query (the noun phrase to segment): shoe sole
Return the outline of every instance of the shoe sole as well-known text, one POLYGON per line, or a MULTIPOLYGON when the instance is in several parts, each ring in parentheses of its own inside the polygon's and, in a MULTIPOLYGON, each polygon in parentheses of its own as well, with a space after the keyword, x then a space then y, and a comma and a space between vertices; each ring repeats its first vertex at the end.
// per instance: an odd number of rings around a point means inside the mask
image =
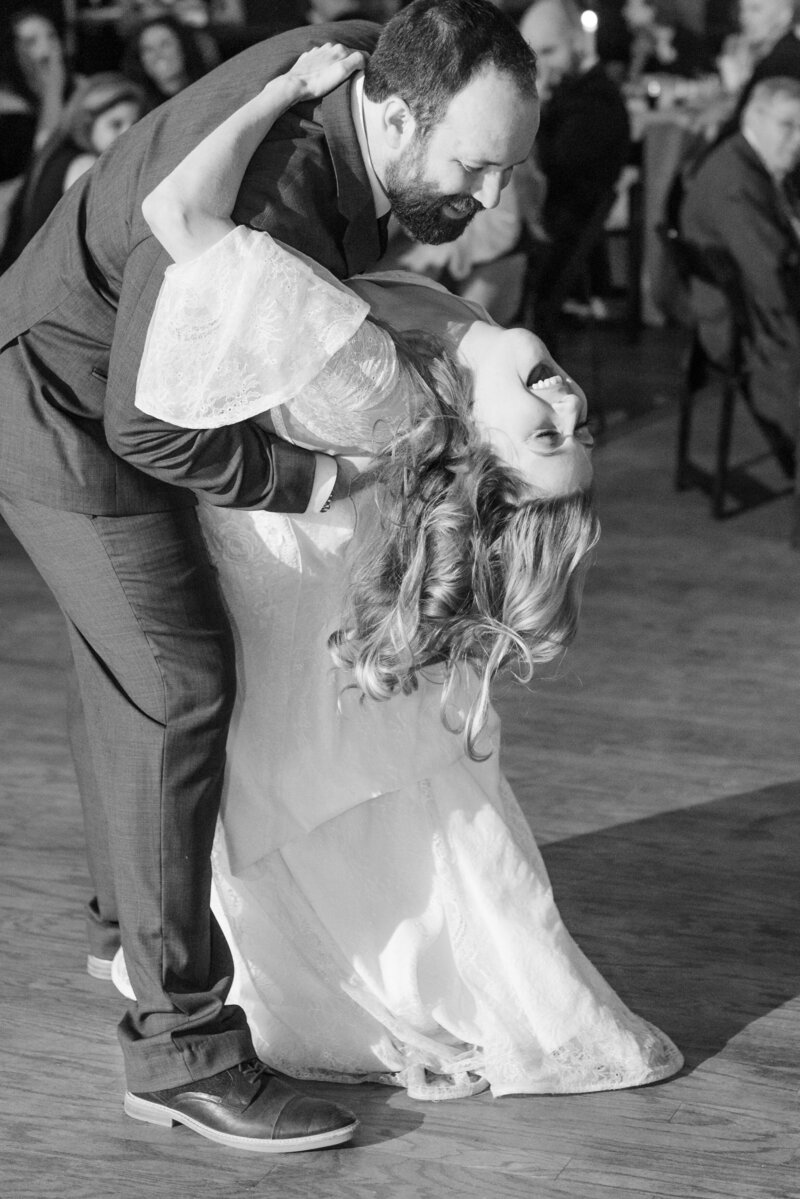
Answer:
POLYGON ((134 1119, 164 1127, 172 1127, 176 1124, 182 1124, 210 1140, 231 1148, 262 1153, 289 1153, 321 1149, 345 1143, 351 1139, 358 1127, 358 1121, 328 1132, 301 1137, 271 1140, 243 1137, 218 1131, 187 1115, 127 1092, 124 1099, 124 1111, 134 1119))
POLYGON ((94 979, 105 981, 110 981, 112 977, 112 961, 89 954, 87 957, 87 973, 94 979))

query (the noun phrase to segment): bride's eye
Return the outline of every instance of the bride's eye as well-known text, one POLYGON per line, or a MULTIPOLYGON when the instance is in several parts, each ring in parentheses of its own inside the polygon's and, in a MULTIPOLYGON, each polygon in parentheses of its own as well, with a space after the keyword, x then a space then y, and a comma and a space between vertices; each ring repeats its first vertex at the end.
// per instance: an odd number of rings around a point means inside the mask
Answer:
POLYGON ((594 438, 590 430, 589 423, 588 419, 574 426, 573 435, 583 444, 589 446, 594 445, 594 438))

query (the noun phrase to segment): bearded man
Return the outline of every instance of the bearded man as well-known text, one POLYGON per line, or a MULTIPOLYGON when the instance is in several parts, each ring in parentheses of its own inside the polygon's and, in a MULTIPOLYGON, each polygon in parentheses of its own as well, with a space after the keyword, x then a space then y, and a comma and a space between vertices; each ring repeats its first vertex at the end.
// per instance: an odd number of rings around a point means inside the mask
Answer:
POLYGON ((495 206, 515 164, 527 158, 538 123, 534 58, 516 29, 488 0, 416 0, 383 28, 359 21, 290 31, 242 53, 164 105, 123 136, 70 191, 0 284, 0 511, 49 585, 66 617, 79 687, 71 727, 95 895, 89 906, 89 971, 107 977, 121 931, 136 996, 119 1028, 129 1092, 161 1096, 166 1124, 179 1109, 202 1136, 262 1152, 310 1150, 350 1139, 356 1124, 351 1112, 297 1093, 258 1064, 243 1010, 226 1002, 232 974, 230 951, 210 911, 210 854, 222 788, 227 732, 234 696, 232 635, 195 515, 196 495, 215 505, 289 512, 322 510, 340 486, 335 459, 282 442, 251 421, 214 430, 187 431, 146 416, 134 407, 135 382, 148 326, 168 260, 140 212, 142 200, 202 138, 311 46, 335 41, 371 55, 366 68, 320 100, 297 105, 278 120, 249 163, 233 214, 234 220, 268 232, 345 278, 373 267, 381 255, 381 217, 393 210, 415 237, 438 242, 457 237, 478 210, 495 206))

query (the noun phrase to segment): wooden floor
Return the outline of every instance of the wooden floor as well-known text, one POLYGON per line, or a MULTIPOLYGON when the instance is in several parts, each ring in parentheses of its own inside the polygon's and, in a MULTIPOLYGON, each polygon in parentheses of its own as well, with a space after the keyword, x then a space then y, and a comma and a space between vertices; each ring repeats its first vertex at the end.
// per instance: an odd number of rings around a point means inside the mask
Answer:
POLYGON ((64 733, 61 665, 66 652, 58 615, 48 595, 6 532, 0 541, 0 780, 2 847, 0 946, 0 1194, 6 1199, 272 1196, 281 1199, 654 1199, 789 1199, 800 1196, 798 1088, 800 1084, 800 704, 800 555, 787 548, 788 500, 781 500, 720 524, 711 523, 704 497, 670 491, 674 414, 670 406, 598 449, 599 501, 605 532, 587 592, 581 640, 556 675, 526 693, 503 688, 507 769, 545 854, 563 914, 576 938, 631 1006, 666 1029, 685 1051, 688 1067, 680 1077, 649 1089, 587 1096, 468 1100, 428 1106, 381 1087, 316 1088, 344 1099, 362 1118, 357 1142, 342 1149, 272 1159, 222 1150, 182 1129, 168 1131, 132 1122, 121 1113, 122 1072, 114 1028, 123 1006, 110 987, 85 975, 81 906, 87 890, 78 804, 64 733))

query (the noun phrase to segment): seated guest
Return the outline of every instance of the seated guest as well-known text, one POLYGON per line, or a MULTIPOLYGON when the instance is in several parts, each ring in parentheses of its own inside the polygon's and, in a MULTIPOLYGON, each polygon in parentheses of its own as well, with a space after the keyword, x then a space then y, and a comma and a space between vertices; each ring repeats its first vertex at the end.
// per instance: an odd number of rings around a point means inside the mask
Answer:
POLYGON ((381 21, 385 19, 380 9, 381 5, 373 0, 310 0, 306 13, 306 21, 310 24, 326 23, 332 21, 363 19, 381 21))
POLYGON ((194 28, 204 28, 210 23, 211 15, 206 0, 123 0, 117 26, 120 32, 127 37, 145 22, 160 16, 172 16, 182 24, 194 28))
MULTIPOLYGON (((519 29, 538 57, 541 121, 534 148, 547 188, 541 220, 549 242, 543 246, 537 270, 536 292, 546 295, 574 246, 576 235, 591 217, 602 197, 614 187, 629 156, 630 130, 626 106, 619 87, 610 80, 589 45, 581 23, 580 11, 573 0, 536 0, 522 17, 519 29)), ((605 287, 602 247, 594 260, 592 293, 600 293, 605 287)))
POLYGON ((151 109, 156 107, 202 77, 214 64, 203 54, 196 32, 171 15, 165 15, 145 21, 129 38, 122 60, 122 71, 134 82, 145 89, 151 109))
POLYGON ((143 90, 119 73, 108 72, 89 77, 80 82, 56 130, 35 157, 12 209, 6 241, 0 256, 0 270, 5 269, 14 261, 46 220, 67 188, 89 168, 102 152, 143 115, 147 107, 147 101, 143 90))
POLYGON ((739 32, 726 39, 719 60, 721 74, 728 90, 739 93, 737 122, 754 86, 762 79, 780 77, 800 78, 800 41, 795 32, 795 0, 740 0, 738 11, 739 32))
MULTIPOLYGON (((738 265, 750 305, 755 338, 749 367, 754 408, 758 415, 778 424, 793 441, 797 432, 797 409, 800 396, 800 217, 796 193, 787 177, 800 161, 800 81, 781 77, 757 82, 744 109, 739 131, 713 148, 687 183, 679 224, 686 239, 702 247, 720 247, 728 251, 738 265)), ((713 361, 723 359, 729 347, 730 328, 726 304, 719 292, 697 282, 692 289, 692 306, 699 323, 700 340, 713 361)))
MULTIPOLYGON (((237 9, 238 0, 228 0, 214 5, 214 16, 221 24, 211 27, 211 11, 207 0, 125 0, 120 16, 116 23, 117 34, 123 39, 123 49, 134 34, 150 21, 163 17, 172 17, 182 28, 191 30, 191 39, 204 64, 206 72, 218 65, 222 58, 218 37, 238 22, 231 22, 231 13, 237 9)), ((237 10, 241 18, 241 8, 237 10)))
POLYGON ((34 151, 46 141, 60 120, 66 103, 75 86, 75 80, 70 70, 64 45, 53 19, 46 11, 31 6, 18 9, 0 23, 0 182, 23 175, 28 168, 34 151))
POLYGON ((622 13, 631 37, 629 57, 628 80, 635 81, 645 74, 669 73, 686 77, 695 76, 711 69, 712 63, 701 39, 678 20, 675 5, 669 0, 625 0, 622 13))

